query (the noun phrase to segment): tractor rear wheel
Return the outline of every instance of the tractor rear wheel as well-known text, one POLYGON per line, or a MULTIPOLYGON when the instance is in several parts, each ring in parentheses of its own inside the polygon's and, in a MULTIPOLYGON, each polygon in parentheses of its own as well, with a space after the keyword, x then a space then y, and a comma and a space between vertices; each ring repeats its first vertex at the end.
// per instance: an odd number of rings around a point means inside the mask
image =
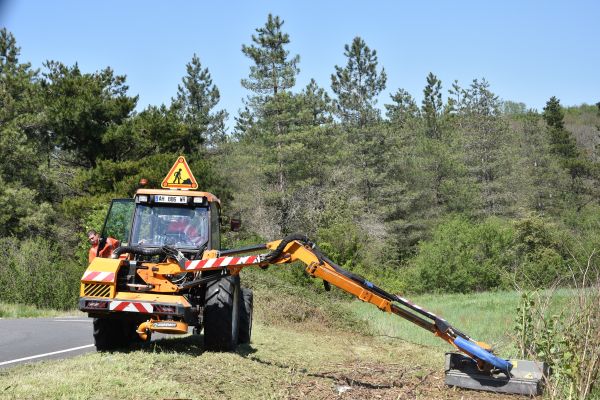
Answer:
POLYGON ((123 346, 123 338, 121 334, 122 328, 122 321, 114 318, 94 318, 93 323, 93 334, 95 346, 98 351, 108 351, 116 349, 123 346))
POLYGON ((240 316, 239 329, 238 342, 241 344, 246 344, 250 343, 251 337, 252 326, 253 310, 253 291, 248 288, 242 288, 242 300, 240 303, 240 316))
POLYGON ((93 323, 93 335, 96 348, 99 351, 109 351, 129 346, 133 343, 141 342, 141 340, 135 331, 137 327, 136 322, 123 319, 113 318, 94 318, 93 323))
POLYGON ((228 276, 207 284, 205 299, 204 316, 203 320, 204 328, 204 349, 210 351, 234 351, 238 342, 241 293, 240 280, 239 276, 228 276))

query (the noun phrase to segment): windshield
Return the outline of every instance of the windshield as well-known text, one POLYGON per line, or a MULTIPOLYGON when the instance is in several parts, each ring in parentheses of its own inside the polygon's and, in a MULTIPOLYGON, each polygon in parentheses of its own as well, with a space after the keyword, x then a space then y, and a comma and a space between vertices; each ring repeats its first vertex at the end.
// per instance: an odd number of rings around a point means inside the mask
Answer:
POLYGON ((132 233, 131 244, 156 247, 167 245, 178 247, 198 248, 208 240, 208 209, 204 207, 186 208, 171 206, 138 204, 135 210, 134 223, 132 233))

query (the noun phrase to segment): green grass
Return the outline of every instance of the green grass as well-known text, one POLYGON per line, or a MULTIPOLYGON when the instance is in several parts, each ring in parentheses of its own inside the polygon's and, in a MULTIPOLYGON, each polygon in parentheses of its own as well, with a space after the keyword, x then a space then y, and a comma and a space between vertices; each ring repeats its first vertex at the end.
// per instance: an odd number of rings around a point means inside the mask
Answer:
MULTIPOLYGON (((476 340, 485 342, 492 345, 502 357, 513 357, 517 354, 513 332, 515 316, 520 297, 517 292, 486 292, 473 294, 426 295, 410 297, 410 301, 447 320, 450 324, 476 340)), ((372 305, 356 301, 349 307, 356 318, 369 327, 371 334, 387 336, 418 345, 448 351, 452 350, 451 346, 427 331, 399 317, 381 312, 372 305)), ((572 292, 566 289, 557 291, 550 312, 558 312, 565 306, 572 292)))
POLYGON ((48 309, 42 309, 32 305, 5 303, 0 303, 0 318, 32 318, 51 317, 71 315, 83 315, 77 310, 63 311, 48 309))
POLYGON ((407 346, 394 346, 376 339, 333 331, 315 334, 305 330, 269 326, 256 324, 252 344, 240 347, 236 353, 203 353, 201 337, 190 337, 160 341, 129 352, 93 353, 65 360, 45 361, 32 365, 22 365, 0 371, 0 399, 47 399, 51 398, 92 399, 117 398, 138 399, 155 398, 206 399, 331 398, 336 398, 336 386, 350 383, 357 388, 352 392, 360 398, 369 398, 368 393, 360 394, 364 390, 393 390, 400 394, 418 383, 422 377, 433 372, 417 367, 409 367, 411 358, 417 350, 407 346), (390 384, 398 376, 403 377, 403 385, 390 384), (388 383, 382 388, 376 387, 380 381, 388 383))

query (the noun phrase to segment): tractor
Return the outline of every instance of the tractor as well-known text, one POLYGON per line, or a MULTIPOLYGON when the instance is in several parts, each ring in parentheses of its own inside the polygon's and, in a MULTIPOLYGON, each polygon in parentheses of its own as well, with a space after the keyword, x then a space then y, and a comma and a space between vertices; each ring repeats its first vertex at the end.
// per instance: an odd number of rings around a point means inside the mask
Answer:
MULTIPOLYGON (((389 293, 358 275, 344 269, 325 256, 313 242, 302 234, 290 235, 280 240, 234 249, 222 249, 220 236, 221 216, 221 201, 211 193, 197 190, 197 183, 184 157, 180 156, 163 181, 160 189, 139 188, 132 199, 112 200, 100 238, 113 237, 121 242, 109 258, 95 257, 81 278, 79 309, 93 318, 93 334, 96 347, 99 351, 108 351, 149 339, 154 332, 173 334, 203 333, 205 351, 234 351, 238 344, 251 343, 253 308, 253 292, 241 285, 240 271, 245 268, 302 262, 308 275, 322 279, 327 290, 332 285, 385 312, 397 315, 427 330, 450 344, 455 351, 446 354, 446 381, 448 385, 483 390, 533 395, 540 393, 547 367, 540 363, 523 360, 507 360, 496 356, 488 344, 474 340, 442 318, 398 295, 389 293)), ((231 219, 231 230, 239 230, 239 220, 231 219)))

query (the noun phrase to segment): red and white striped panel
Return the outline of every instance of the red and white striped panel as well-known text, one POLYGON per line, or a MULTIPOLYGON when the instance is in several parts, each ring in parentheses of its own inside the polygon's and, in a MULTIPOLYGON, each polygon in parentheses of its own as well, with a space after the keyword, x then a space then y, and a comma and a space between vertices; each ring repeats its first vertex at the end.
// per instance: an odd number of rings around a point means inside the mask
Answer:
POLYGON ((153 312, 153 305, 149 303, 134 302, 122 301, 112 301, 109 306, 109 310, 114 311, 123 311, 145 313, 149 313, 153 312))
POLYGON ((187 261, 186 264, 186 270, 196 270, 212 268, 239 265, 248 265, 255 264, 259 262, 259 256, 248 256, 244 257, 225 257, 213 258, 201 260, 187 261))
POLYGON ((89 271, 86 271, 83 276, 82 279, 83 281, 106 282, 113 282, 116 275, 112 272, 89 271))

